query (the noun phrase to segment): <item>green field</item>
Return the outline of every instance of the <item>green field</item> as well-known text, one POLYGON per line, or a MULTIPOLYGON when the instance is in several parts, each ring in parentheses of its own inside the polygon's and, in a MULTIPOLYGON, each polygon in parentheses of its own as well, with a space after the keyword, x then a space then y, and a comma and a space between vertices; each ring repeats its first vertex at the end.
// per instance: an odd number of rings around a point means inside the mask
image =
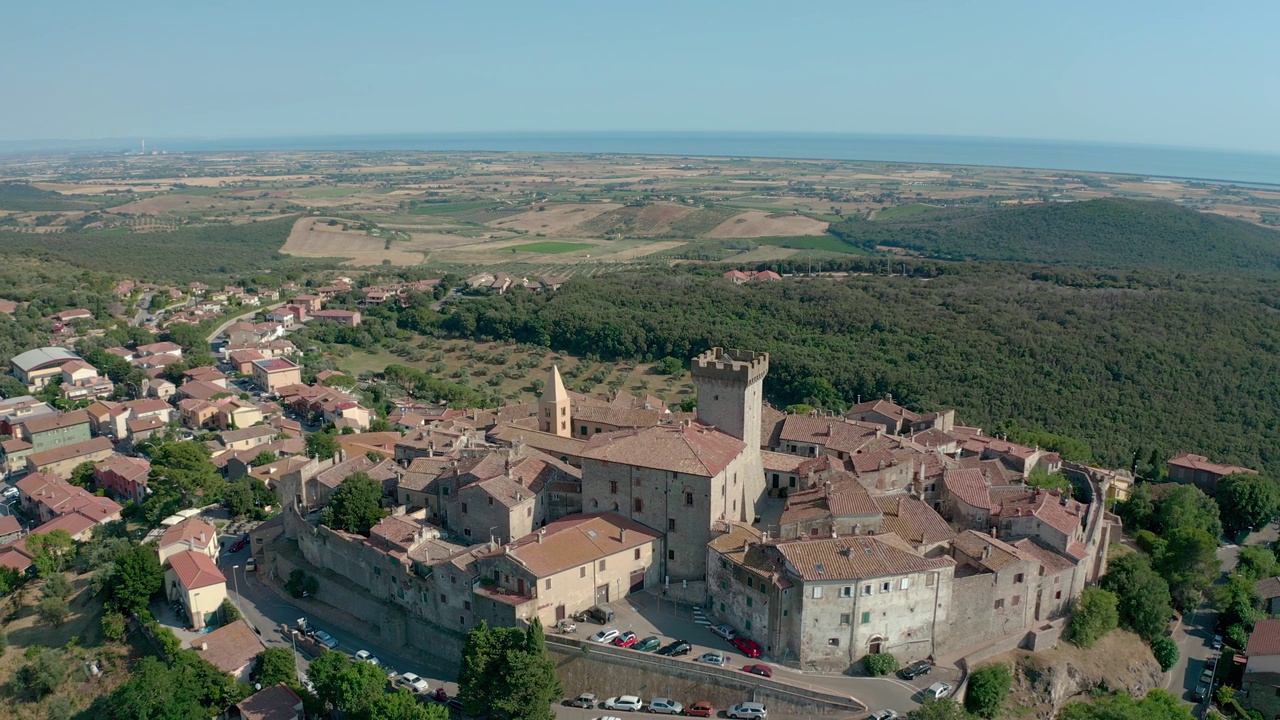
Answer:
POLYGON ((314 187, 300 190, 295 193, 301 197, 314 198, 333 198, 346 197, 360 192, 364 188, 356 187, 314 187))
POLYGON ((899 219, 919 215, 934 210, 941 209, 934 206, 919 204, 907 204, 892 207, 878 211, 875 217, 876 220, 886 220, 899 219))
POLYGON ((439 215, 499 207, 494 203, 481 201, 475 202, 436 203, 421 205, 408 211, 412 215, 439 215))
POLYGON ((860 255, 869 253, 828 234, 818 236, 789 236, 752 238, 751 241, 758 244, 803 250, 817 250, 835 253, 860 255))
POLYGON ((551 254, 555 254, 571 252, 596 247, 594 244, 588 243, 558 242, 554 241, 545 241, 526 244, 512 247, 511 250, 518 251, 551 254))

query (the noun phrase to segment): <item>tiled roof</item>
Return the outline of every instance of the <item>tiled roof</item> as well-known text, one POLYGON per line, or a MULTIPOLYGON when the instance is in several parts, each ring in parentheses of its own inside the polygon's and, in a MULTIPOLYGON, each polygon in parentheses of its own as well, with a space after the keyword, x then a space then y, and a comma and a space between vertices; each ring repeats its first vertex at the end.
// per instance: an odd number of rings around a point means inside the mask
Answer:
POLYGON ((1255 586, 1255 591, 1258 596, 1263 599, 1270 599, 1280 597, 1280 577, 1270 577, 1258 581, 1255 586))
POLYGON ((760 453, 763 466, 766 471, 797 474, 800 467, 810 459, 802 456, 766 451, 760 453))
POLYGON ((302 716, 302 699, 290 688, 282 682, 276 685, 261 690, 235 705, 242 720, 292 720, 302 716))
POLYGON ((167 410, 172 410, 172 406, 164 400, 156 399, 140 399, 124 403, 124 406, 130 410, 134 416, 139 416, 151 413, 161 413, 167 410))
POLYGON ((210 633, 202 635, 191 641, 190 646, 198 652, 200 656, 225 672, 233 674, 253 661, 259 653, 265 650, 265 646, 245 620, 241 619, 220 628, 210 633))
POLYGON ((945 519, 926 503, 912 495, 899 494, 887 496, 877 496, 876 501, 884 515, 882 526, 884 531, 893 533, 914 545, 931 544, 948 540, 954 537, 955 533, 945 519))
POLYGON ((8 568, 18 572, 23 572, 33 565, 32 555, 26 546, 27 535, 0 547, 0 567, 8 568))
POLYGON ((513 542, 497 552, 502 553, 509 551, 525 567, 538 578, 548 576, 653 542, 661 536, 645 526, 613 513, 586 515, 573 515, 548 524, 542 529, 513 542))
POLYGON ((364 472, 373 479, 382 482, 399 476, 400 472, 399 466, 392 460, 388 458, 376 463, 364 455, 358 455, 323 471, 315 476, 316 481, 326 486, 336 488, 348 477, 357 472, 364 472))
POLYGON ((509 424, 500 424, 488 433, 488 437, 495 441, 510 443, 520 440, 528 447, 536 448, 554 456, 581 457, 587 448, 588 442, 576 438, 559 436, 554 434, 541 432, 534 429, 528 429, 509 424))
POLYGON ((1009 544, 985 534, 973 530, 969 530, 959 534, 953 541, 954 547, 987 569, 993 572, 998 572, 1022 559, 1021 551, 1009 544), (984 551, 989 548, 989 555, 984 558, 984 551))
POLYGON ((998 510, 999 519, 1032 515, 1070 537, 1078 531, 1084 519, 1086 508, 1083 504, 1068 497, 1064 498, 1058 491, 1029 490, 1002 500, 998 510))
POLYGON ((1280 654, 1280 619, 1267 618, 1257 621, 1254 629, 1249 638, 1246 650, 1248 656, 1253 657, 1280 654))
POLYGON ((909 436, 911 441, 926 448, 943 447, 957 443, 957 439, 944 431, 936 428, 931 428, 909 436))
POLYGON ((113 450, 113 445, 108 438, 100 436, 86 441, 70 444, 33 454, 28 456, 28 461, 38 467, 61 461, 105 451, 113 450))
POLYGON ((840 418, 813 417, 802 415, 788 415, 782 425, 779 435, 779 442, 798 442, 815 445, 819 445, 832 450, 850 453, 855 452, 882 431, 882 427, 847 420, 840 418))
POLYGON ((945 487, 950 494, 971 507, 987 510, 992 509, 992 503, 986 481, 981 471, 970 469, 945 470, 943 474, 945 487))
POLYGON ((869 412, 874 412, 900 422, 903 420, 914 421, 920 418, 918 414, 908 410, 897 404, 885 399, 881 399, 860 403, 851 407, 846 413, 847 417, 869 412))
POLYGON ((22 423, 28 434, 38 434, 52 430, 70 427, 77 425, 91 422, 91 418, 88 413, 80 410, 54 415, 46 415, 30 419, 22 423))
POLYGON ((77 512, 62 514, 36 528, 33 532, 39 534, 46 534, 58 530, 63 530, 73 538, 77 538, 80 534, 97 524, 94 520, 77 512))
POLYGON ((197 518, 193 517, 182 521, 168 528, 162 536, 159 543, 161 549, 177 543, 189 543, 198 546, 207 546, 210 541, 216 541, 217 531, 215 527, 197 518))
POLYGON ((709 426, 693 423, 676 425, 666 425, 594 435, 588 442, 583 455, 599 461, 664 470, 706 477, 715 477, 743 452, 745 445, 740 440, 709 426))
POLYGON ((425 528, 421 523, 403 515, 389 515, 381 520, 370 529, 368 544, 386 549, 394 548, 406 552, 417 543, 419 533, 425 528))
POLYGON ((266 426, 256 426, 237 430, 227 430, 219 433, 219 438, 223 444, 229 445, 234 442, 265 437, 274 437, 277 433, 276 429, 266 426))
POLYGON ((158 416, 148 416, 141 418, 131 418, 126 421, 126 428, 130 434, 136 434, 155 430, 166 426, 166 422, 158 416))
POLYGON ((179 392, 191 398, 207 401, 219 395, 234 395, 231 390, 203 380, 188 380, 177 388, 179 392))
POLYGON ((1222 476, 1239 473, 1257 474, 1257 471, 1248 468, 1212 462, 1207 457, 1183 452, 1168 461, 1169 465, 1184 467, 1194 470, 1205 471, 1213 474, 1222 476))
POLYGON ((4 515, 0 517, 0 536, 2 536, 21 531, 21 526, 16 519, 11 515, 4 515))
POLYGON ((933 570, 954 566, 954 561, 948 557, 929 558, 907 551, 884 540, 887 536, 850 536, 838 538, 804 539, 779 543, 775 546, 798 575, 806 581, 868 579, 933 570))
POLYGON ((573 421, 598 422, 620 428, 631 427, 644 427, 659 424, 667 413, 662 409, 625 408, 599 405, 585 405, 573 407, 573 421))
POLYGON ((225 583, 225 577, 210 557, 204 553, 188 550, 170 556, 167 560, 182 586, 189 591, 196 589, 225 583))
POLYGON ((1046 574, 1054 574, 1073 568, 1075 563, 1050 549, 1028 538, 1023 538, 1012 544, 1025 554, 1035 558, 1044 568, 1046 574))

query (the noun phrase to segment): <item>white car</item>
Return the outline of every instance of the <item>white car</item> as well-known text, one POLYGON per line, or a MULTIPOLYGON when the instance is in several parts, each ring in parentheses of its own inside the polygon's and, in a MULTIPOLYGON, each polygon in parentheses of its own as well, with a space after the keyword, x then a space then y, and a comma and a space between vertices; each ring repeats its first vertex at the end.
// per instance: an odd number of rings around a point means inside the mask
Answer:
POLYGON ((602 707, 609 710, 634 711, 638 712, 643 708, 644 704, 640 697, 633 695, 624 695, 622 696, 608 698, 605 702, 602 707))
POLYGON ((720 653, 705 653, 694 659, 694 662, 698 662, 720 666, 722 667, 727 666, 729 660, 727 656, 720 653))
POLYGON ((12 497, 17 497, 20 493, 19 489, 13 486, 11 486, 6 488, 3 492, 3 496, 7 498, 12 497))
POLYGON ((617 629, 611 628, 606 628, 590 636, 589 640, 593 642, 604 644, 610 643, 620 635, 620 633, 617 629))
POLYGON ((731 707, 726 711, 729 718, 737 720, 767 720, 767 710, 764 704, 755 702, 745 702, 731 707))
POLYGON ((355 655, 356 660, 368 663, 377 666, 381 664, 379 659, 368 651, 366 650, 360 650, 355 655))
POLYGON ((872 713, 867 720, 895 720, 898 718, 898 714, 895 710, 889 709, 884 709, 872 713))
POLYGON ((336 649, 339 645, 338 641, 325 631, 314 631, 314 637, 315 639, 329 649, 336 649))
POLYGON ((924 696, 927 698, 940 699, 948 696, 951 692, 953 688, 950 684, 943 682, 937 682, 928 687, 924 692, 924 696))
POLYGON ((680 702, 667 698, 653 698, 649 704, 649 711, 653 713, 678 715, 682 714, 684 708, 680 702))
POLYGON ((603 716, 593 719, 595 720, 623 720, 616 716, 603 716))
POLYGON ((736 636, 736 631, 731 626, 722 624, 710 628, 711 632, 723 638, 728 641, 732 641, 736 636))
POLYGON ((407 688, 412 692, 419 694, 425 694, 430 691, 430 687, 426 680, 413 673, 404 673, 398 678, 397 683, 402 686, 407 688))

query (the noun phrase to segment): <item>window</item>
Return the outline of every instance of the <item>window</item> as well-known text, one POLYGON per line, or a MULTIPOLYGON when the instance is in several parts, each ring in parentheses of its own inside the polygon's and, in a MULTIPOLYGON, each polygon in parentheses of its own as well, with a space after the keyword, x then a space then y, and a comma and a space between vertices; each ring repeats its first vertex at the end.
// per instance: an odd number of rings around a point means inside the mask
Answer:
POLYGON ((935 573, 931 573, 926 576, 926 587, 931 587, 935 585, 937 574, 935 573))
POLYGON ((1019 606, 1021 599, 1021 595, 1014 595, 1011 600, 1011 606, 1019 606))
POLYGON ((527 517, 531 517, 532 513, 532 506, 529 506, 526 511, 526 515, 527 517))
POLYGON ((465 620, 464 616, 459 615, 459 624, 461 625, 465 625, 465 620))
POLYGON ((643 479, 639 476, 634 477, 634 482, 633 484, 637 487, 641 485, 641 480, 643 479))
POLYGON ((721 569, 726 569, 728 568, 728 564, 726 560, 722 558, 720 560, 720 565, 721 569))
POLYGON ((618 492, 618 483, 615 481, 610 481, 609 485, 610 489, 610 493, 615 494, 618 492))
POLYGON ((638 560, 637 561, 641 559, 641 549, 637 547, 634 551, 634 560, 638 560))
POLYGON ((852 615, 848 613, 840 614, 840 626, 847 626, 851 624, 852 619, 852 615))
POLYGON ((428 592, 424 591, 421 594, 422 602, 425 603, 429 602, 429 596, 428 592))
POLYGON ((673 550, 668 550, 668 560, 670 561, 674 561, 675 559, 675 551, 673 550))
POLYGON ((487 499, 489 507, 493 505, 493 499, 492 497, 488 497, 487 499))
POLYGON ((452 584, 456 585, 457 581, 456 575, 452 575, 450 576, 451 584, 452 584))
POLYGON ((597 434, 601 432, 601 428, 597 427, 594 430, 596 434, 597 434))
POLYGON ((633 508, 634 512, 643 512, 643 499, 638 497, 633 499, 633 508))
POLYGON ((909 587, 909 578, 903 577, 900 582, 900 590, 907 590, 909 587))
POLYGON ((450 489, 446 486, 442 488, 442 494, 447 497, 450 493, 450 489))
POLYGON ((545 585, 544 589, 549 590, 551 590, 552 586, 552 580, 549 578, 545 580, 545 585))
POLYGON ((829 638, 828 642, 828 646, 839 647, 840 643, 839 638, 832 637, 834 638, 829 638))
POLYGON ((853 589, 852 586, 846 586, 841 588, 841 594, 840 592, 841 597, 851 597, 853 593, 853 589))
POLYGON ((748 588, 753 588, 753 578, 749 576, 748 576, 746 580, 746 584, 748 588))
POLYGON ((606 570, 606 559, 601 559, 598 563, 598 571, 603 572, 606 570))
POLYGON ((567 413, 567 408, 563 407, 562 407, 560 411, 560 413, 562 417, 566 415, 567 413))
POLYGON ((789 610, 785 609, 782 612, 782 617, 787 617, 789 614, 789 610))
POLYGON ((1004 599, 997 599, 994 605, 995 609, 999 610, 1004 608, 1004 599))
POLYGON ((464 601, 464 608, 467 612, 471 610, 471 602, 469 601, 464 601))
POLYGON ((724 613, 726 608, 725 609, 725 604, 721 601, 719 608, 721 613, 724 613))
POLYGON ((812 597, 815 599, 822 599, 822 592, 823 588, 820 586, 815 586, 812 591, 812 597))
POLYGON ((464 528, 463 534, 467 537, 471 537, 472 535, 471 529, 468 527, 469 528, 464 528))
POLYGON ((588 435, 588 429, 585 425, 580 428, 580 433, 583 437, 588 435))
POLYGON ((723 590, 727 590, 727 582, 721 579, 720 584, 720 588, 723 590))
POLYGON ((775 484, 776 485, 779 481, 781 476, 777 473, 773 473, 772 478, 772 479, 775 484))
POLYGON ((1017 573, 1014 578, 1014 584, 1024 583, 1024 573, 1017 573))
POLYGON ((870 611, 866 612, 862 612, 860 620, 861 624, 869 624, 870 620, 870 611))
POLYGON ((668 518, 668 531, 676 531, 676 522, 674 518, 668 518))
POLYGON ((694 495, 692 491, 687 491, 684 493, 685 505, 688 506, 693 506, 694 502, 694 495))
POLYGON ((746 599, 746 606, 748 607, 752 607, 753 605, 753 600, 749 595, 746 599))
POLYGON ((464 515, 468 513, 468 505, 466 502, 462 502, 464 503, 461 503, 461 511, 464 515))
POLYGON ((1060 600, 1062 595, 1062 591, 1057 591, 1055 594, 1055 600, 1060 600))
POLYGON ((744 629, 749 632, 752 628, 752 624, 750 620, 746 620, 744 624, 744 629))
POLYGON ((671 471, 671 479, 678 479, 678 472, 675 471, 671 471))
POLYGON ((440 600, 441 604, 447 604, 447 598, 445 594, 441 592, 440 596, 440 600))
POLYGON ((884 582, 881 584, 880 593, 886 593, 891 591, 891 587, 892 583, 890 582, 884 582))
POLYGON ((872 585, 867 584, 862 587, 862 595, 866 596, 870 596, 872 593, 872 585))
POLYGON ((585 578, 587 573, 587 567, 583 565, 580 569, 580 578, 585 578))

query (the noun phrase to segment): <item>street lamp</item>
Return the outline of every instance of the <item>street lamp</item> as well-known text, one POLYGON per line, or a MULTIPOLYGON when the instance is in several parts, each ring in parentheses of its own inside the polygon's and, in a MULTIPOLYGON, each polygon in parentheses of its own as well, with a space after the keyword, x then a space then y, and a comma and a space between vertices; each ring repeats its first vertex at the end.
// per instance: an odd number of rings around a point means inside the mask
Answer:
POLYGON ((240 597, 238 590, 238 580, 236 571, 241 567, 238 565, 233 565, 233 587, 235 591, 236 599, 236 606, 238 610, 241 610, 240 597))

